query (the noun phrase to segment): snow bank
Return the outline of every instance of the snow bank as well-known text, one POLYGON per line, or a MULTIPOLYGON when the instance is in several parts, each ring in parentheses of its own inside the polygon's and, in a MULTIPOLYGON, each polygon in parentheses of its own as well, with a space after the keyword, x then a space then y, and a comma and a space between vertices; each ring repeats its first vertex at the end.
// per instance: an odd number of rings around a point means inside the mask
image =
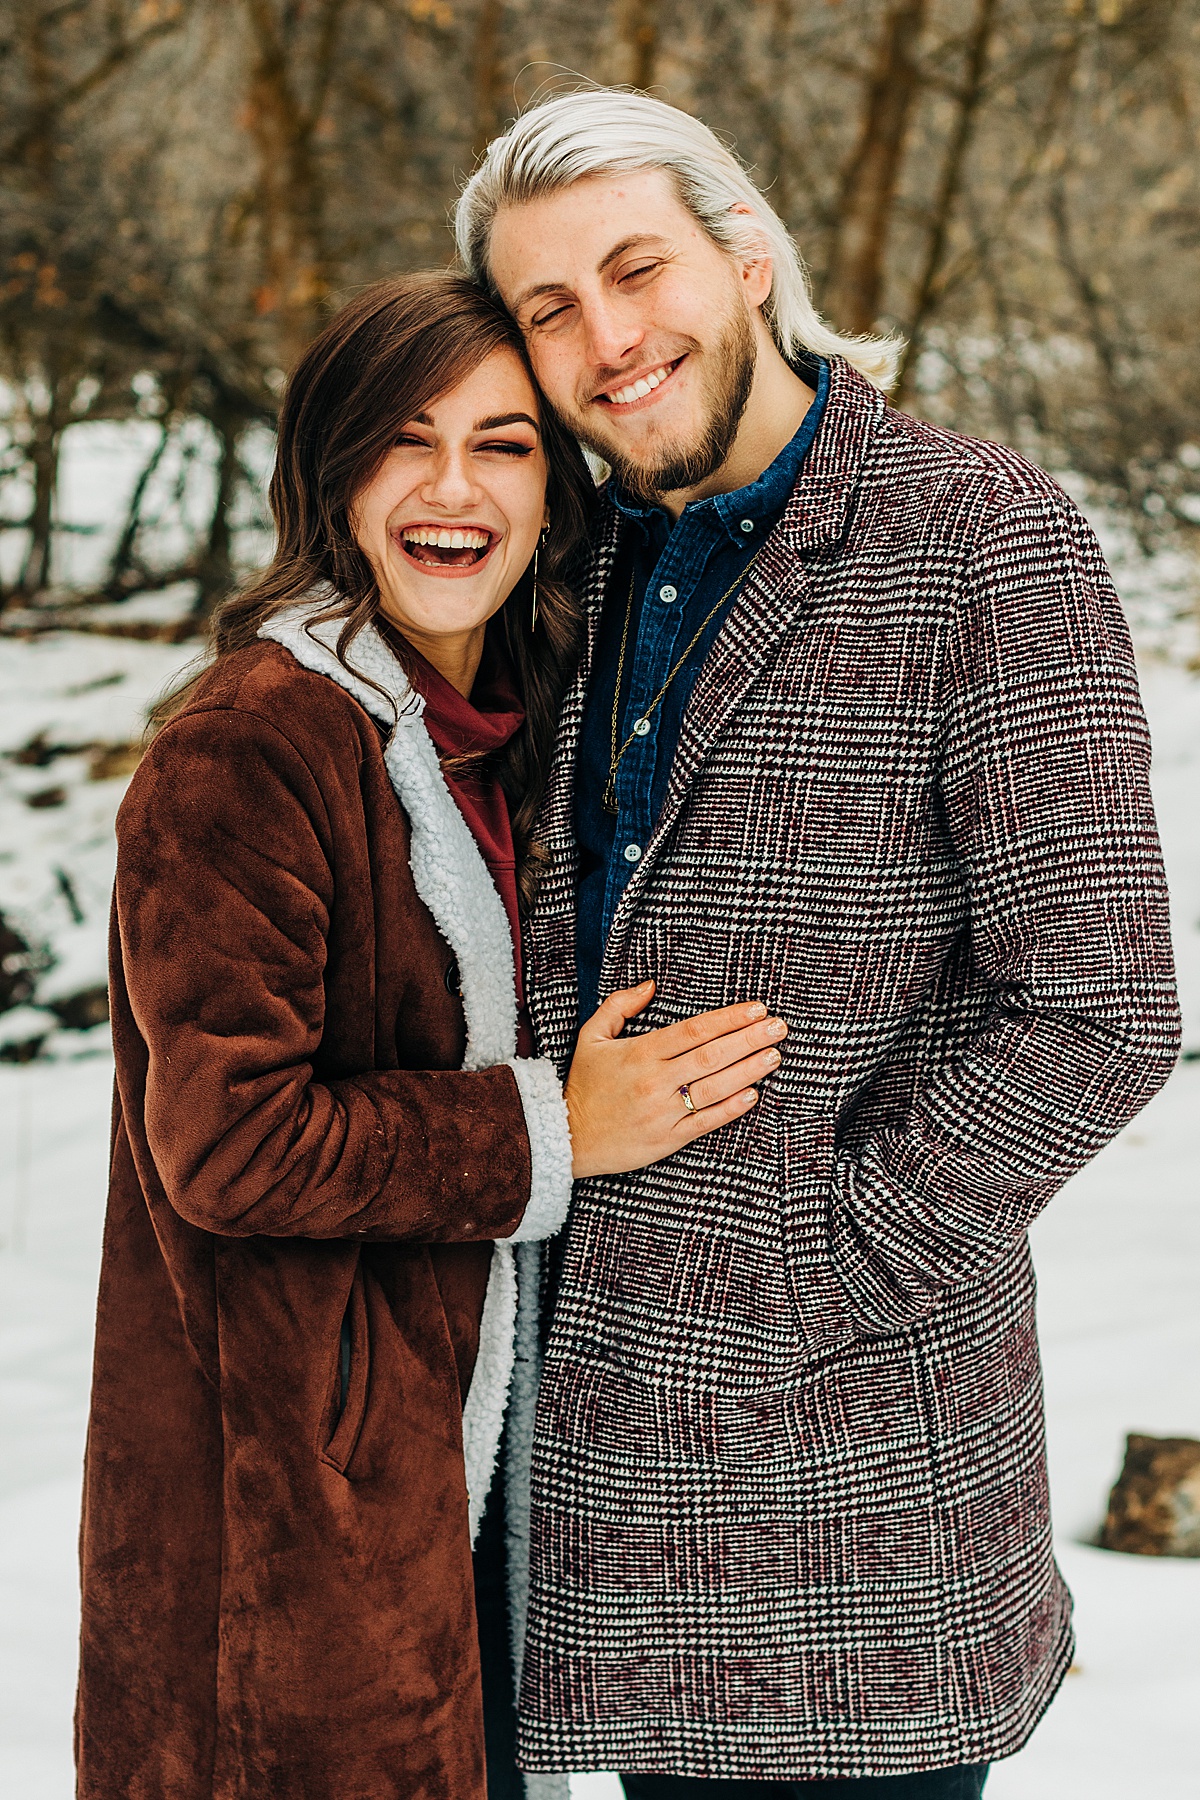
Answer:
MULTIPOLYGON (((0 640, 0 910, 30 946, 36 961, 45 965, 33 998, 40 1004, 55 1003, 104 982, 109 901, 114 870, 113 822, 137 757, 149 706, 197 656, 196 645, 166 645, 66 631, 34 638, 0 640)), ((43 1045, 45 1053, 72 1053, 70 1032, 43 1045)), ((11 1039, 13 1022, 0 1013, 0 1026, 11 1039)))

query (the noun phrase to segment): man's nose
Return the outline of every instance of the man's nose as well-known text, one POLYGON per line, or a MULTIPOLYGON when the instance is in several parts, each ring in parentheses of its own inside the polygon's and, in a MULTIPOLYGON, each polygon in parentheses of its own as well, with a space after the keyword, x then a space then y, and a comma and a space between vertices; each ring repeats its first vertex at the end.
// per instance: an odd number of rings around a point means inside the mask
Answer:
POLYGON ((583 318, 590 361, 597 368, 618 369, 636 353, 645 336, 645 330, 639 321, 630 317, 627 309, 607 298, 596 297, 583 306, 583 318))

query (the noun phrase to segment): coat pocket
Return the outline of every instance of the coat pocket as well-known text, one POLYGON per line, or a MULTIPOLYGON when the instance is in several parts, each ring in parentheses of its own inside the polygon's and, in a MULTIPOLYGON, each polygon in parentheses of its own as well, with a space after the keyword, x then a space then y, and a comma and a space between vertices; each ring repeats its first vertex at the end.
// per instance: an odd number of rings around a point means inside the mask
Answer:
POLYGON ((366 1410, 370 1375, 370 1348, 364 1271, 360 1261, 355 1273, 334 1353, 334 1394, 333 1427, 321 1458, 341 1473, 346 1474, 360 1434, 366 1410))

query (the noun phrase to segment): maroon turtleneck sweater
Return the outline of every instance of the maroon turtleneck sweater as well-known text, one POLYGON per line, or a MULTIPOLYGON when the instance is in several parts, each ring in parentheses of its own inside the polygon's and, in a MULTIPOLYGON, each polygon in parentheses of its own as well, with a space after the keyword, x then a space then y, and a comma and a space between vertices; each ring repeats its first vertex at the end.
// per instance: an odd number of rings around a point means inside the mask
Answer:
POLYGON ((525 1057, 534 1053, 532 1032, 524 1002, 522 954, 515 852, 507 800, 496 771, 495 758, 523 724, 525 716, 510 660, 496 633, 489 630, 480 667, 469 699, 463 697, 421 654, 405 641, 404 658, 414 684, 425 700, 424 722, 440 758, 479 757, 485 759, 465 769, 443 769, 445 780, 473 835, 505 907, 512 933, 518 1012, 518 1055, 525 1057))

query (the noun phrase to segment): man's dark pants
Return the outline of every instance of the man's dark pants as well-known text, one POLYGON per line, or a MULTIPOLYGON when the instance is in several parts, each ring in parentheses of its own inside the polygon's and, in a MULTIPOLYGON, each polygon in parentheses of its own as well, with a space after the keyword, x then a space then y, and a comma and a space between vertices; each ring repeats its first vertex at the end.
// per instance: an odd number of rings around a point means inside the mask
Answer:
POLYGON ((878 1800, 977 1800, 983 1791, 989 1764, 948 1768, 916 1774, 874 1778, 783 1781, 763 1781, 628 1774, 621 1776, 627 1800, 791 1800, 810 1795, 860 1794, 878 1800))

